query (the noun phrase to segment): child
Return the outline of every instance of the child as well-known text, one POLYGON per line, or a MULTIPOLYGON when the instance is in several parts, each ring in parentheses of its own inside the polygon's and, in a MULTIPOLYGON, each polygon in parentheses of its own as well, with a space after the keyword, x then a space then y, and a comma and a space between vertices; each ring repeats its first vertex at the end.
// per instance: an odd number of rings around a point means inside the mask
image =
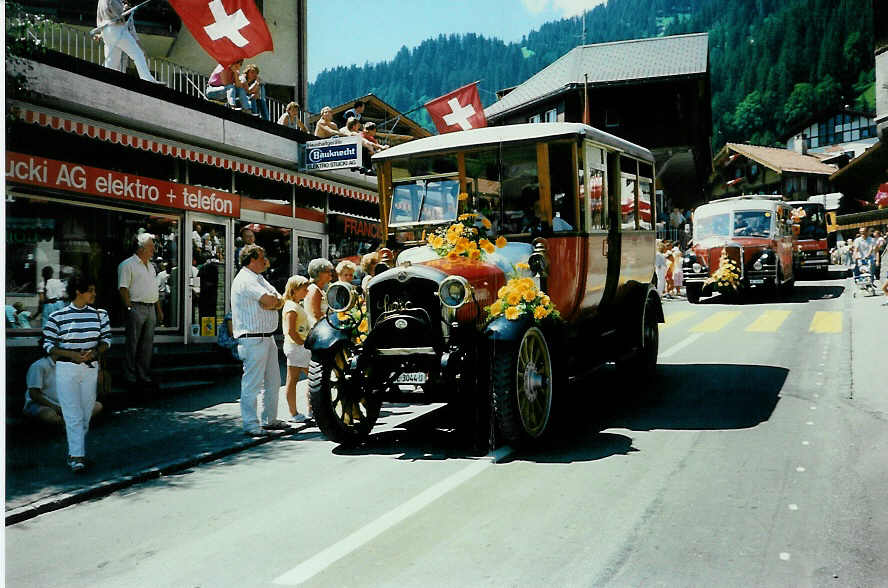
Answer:
POLYGON ((655 269, 657 280, 657 292, 660 296, 664 296, 665 284, 665 277, 667 268, 667 264, 665 256, 665 245, 661 242, 656 245, 655 264, 655 269))
POLYGON ((299 413, 296 398, 296 388, 301 372, 307 376, 311 353, 303 346, 310 329, 307 314, 300 302, 307 296, 309 282, 308 278, 294 274, 287 282, 283 298, 282 321, 285 340, 283 348, 287 360, 286 397, 291 416, 292 422, 301 423, 311 418, 310 407, 308 416, 299 413))
POLYGON ((665 257, 667 266, 665 276, 665 284, 666 282, 665 295, 666 298, 672 298, 675 290, 673 272, 675 262, 673 254, 670 250, 666 250, 665 257))

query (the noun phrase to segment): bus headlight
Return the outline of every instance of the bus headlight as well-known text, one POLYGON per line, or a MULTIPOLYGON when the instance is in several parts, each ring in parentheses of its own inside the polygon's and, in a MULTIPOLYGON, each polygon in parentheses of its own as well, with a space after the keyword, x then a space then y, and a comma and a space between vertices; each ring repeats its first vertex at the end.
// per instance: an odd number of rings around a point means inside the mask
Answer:
POLYGON ((327 291, 327 303, 330 310, 334 312, 347 312, 356 304, 357 296, 354 288, 347 284, 339 282, 336 282, 329 287, 327 291))
POLYGON ((756 271, 761 271, 763 267, 762 261, 763 260, 759 259, 754 262, 753 267, 756 271))
POLYGON ((451 309, 457 309, 464 305, 471 297, 471 287, 467 280, 461 276, 451 276, 444 279, 441 283, 438 293, 443 305, 451 309))

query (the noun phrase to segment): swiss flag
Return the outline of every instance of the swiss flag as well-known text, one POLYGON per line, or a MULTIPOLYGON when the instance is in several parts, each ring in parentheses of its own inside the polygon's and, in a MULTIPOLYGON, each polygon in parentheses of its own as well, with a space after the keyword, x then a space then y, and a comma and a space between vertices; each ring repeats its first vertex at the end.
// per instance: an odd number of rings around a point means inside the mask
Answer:
POLYGON ((477 82, 474 82, 424 104, 432 118, 439 134, 476 128, 486 127, 487 123, 477 89, 477 82))
POLYGON ((242 59, 250 58, 264 51, 274 51, 273 42, 265 21, 253 0, 168 0, 195 39, 214 60, 225 66, 242 59))

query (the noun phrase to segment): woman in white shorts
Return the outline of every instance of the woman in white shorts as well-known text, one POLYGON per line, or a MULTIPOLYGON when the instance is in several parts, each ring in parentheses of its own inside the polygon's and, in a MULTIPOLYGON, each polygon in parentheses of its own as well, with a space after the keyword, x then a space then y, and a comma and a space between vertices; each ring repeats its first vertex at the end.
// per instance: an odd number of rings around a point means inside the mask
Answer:
POLYGON ((296 387, 301 373, 307 374, 312 354, 303 346, 310 329, 308 317, 301 303, 308 292, 309 281, 306 277, 294 275, 287 282, 283 298, 282 319, 284 338, 283 350, 286 357, 287 368, 286 385, 286 396, 292 422, 303 422, 312 416, 299 414, 296 399, 296 387))

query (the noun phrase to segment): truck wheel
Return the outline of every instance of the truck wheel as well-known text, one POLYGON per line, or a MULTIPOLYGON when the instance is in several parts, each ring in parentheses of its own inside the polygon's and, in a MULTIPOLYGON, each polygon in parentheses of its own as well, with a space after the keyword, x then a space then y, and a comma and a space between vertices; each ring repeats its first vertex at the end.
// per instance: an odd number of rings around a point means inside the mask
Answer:
POLYGON ((523 336, 518 347, 494 351, 493 364, 493 385, 494 409, 497 425, 506 440, 514 445, 522 445, 540 437, 545 433, 551 417, 553 384, 552 363, 548 345, 542 331, 536 327, 530 327, 523 336))
POLYGON ((702 288, 698 285, 688 285, 686 288, 688 302, 692 304, 698 304, 700 299, 702 288))
POLYGON ((320 430, 329 440, 345 445, 355 445, 364 441, 369 435, 379 415, 381 403, 377 395, 368 394, 363 388, 364 378, 359 374, 349 374, 349 359, 346 349, 342 348, 319 362, 312 360, 309 369, 309 391, 313 414, 320 430))

